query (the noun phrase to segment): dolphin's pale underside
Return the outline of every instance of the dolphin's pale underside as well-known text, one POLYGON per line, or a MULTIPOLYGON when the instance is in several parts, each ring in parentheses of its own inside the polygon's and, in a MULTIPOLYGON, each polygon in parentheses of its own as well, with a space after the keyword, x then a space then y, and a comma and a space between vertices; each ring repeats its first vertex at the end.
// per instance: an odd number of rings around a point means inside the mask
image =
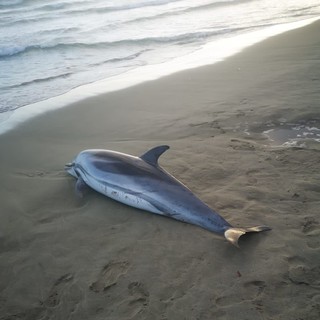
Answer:
POLYGON ((239 237, 248 232, 257 232, 271 230, 266 226, 258 226, 246 228, 236 228, 231 226, 227 221, 198 198, 188 188, 158 165, 158 158, 170 147, 166 146, 158 146, 148 151, 140 157, 136 157, 131 155, 109 150, 93 149, 80 152, 72 163, 66 165, 66 170, 77 179, 76 188, 76 193, 81 194, 86 185, 97 191, 113 199, 128 205, 134 207, 176 219, 185 222, 200 226, 208 230, 225 236, 228 241, 237 246, 239 237))

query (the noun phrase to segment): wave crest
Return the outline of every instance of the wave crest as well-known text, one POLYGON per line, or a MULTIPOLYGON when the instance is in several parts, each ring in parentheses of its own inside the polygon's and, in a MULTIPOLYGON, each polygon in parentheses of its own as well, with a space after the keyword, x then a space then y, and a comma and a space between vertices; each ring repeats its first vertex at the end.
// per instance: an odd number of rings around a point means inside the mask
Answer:
POLYGON ((21 46, 15 45, 17 46, 10 46, 0 47, 0 57, 11 56, 24 52, 27 48, 26 46, 21 46))
POLYGON ((23 54, 27 52, 39 50, 53 50, 82 48, 89 49, 104 49, 111 48, 115 46, 123 46, 125 45, 132 46, 136 45, 139 46, 143 45, 145 48, 149 44, 151 45, 165 43, 172 43, 185 44, 204 40, 210 37, 237 31, 244 29, 245 28, 224 28, 226 29, 207 31, 202 31, 186 33, 172 36, 137 38, 138 39, 120 39, 116 41, 91 43, 59 43, 47 45, 14 46, 10 47, 0 47, 0 58, 11 57, 17 55, 23 54))
POLYGON ((0 4, 0 7, 8 7, 6 6, 10 7, 22 4, 25 0, 2 0, 0 4))

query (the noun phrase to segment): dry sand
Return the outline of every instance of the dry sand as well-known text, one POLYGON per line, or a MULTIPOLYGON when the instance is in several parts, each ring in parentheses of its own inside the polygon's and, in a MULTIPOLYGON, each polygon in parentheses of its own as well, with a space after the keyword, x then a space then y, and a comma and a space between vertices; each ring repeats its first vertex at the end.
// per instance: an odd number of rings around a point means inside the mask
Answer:
POLYGON ((306 148, 283 148, 268 140, 262 131, 292 122, 320 127, 320 22, 267 40, 218 64, 184 72, 114 93, 99 96, 34 119, 0 137, 1 160, 0 291, 0 319, 115 319, 320 319, 320 231, 319 227, 320 181, 319 143, 306 142, 306 148), (271 232, 250 236, 240 241, 241 250, 233 247, 222 238, 201 228, 140 211, 110 200, 92 191, 81 201, 74 196, 74 179, 62 169, 80 150, 88 148, 107 148, 138 155, 149 148, 163 143, 172 147, 160 158, 161 165, 190 187, 194 192, 235 226, 265 224, 274 228, 271 232))

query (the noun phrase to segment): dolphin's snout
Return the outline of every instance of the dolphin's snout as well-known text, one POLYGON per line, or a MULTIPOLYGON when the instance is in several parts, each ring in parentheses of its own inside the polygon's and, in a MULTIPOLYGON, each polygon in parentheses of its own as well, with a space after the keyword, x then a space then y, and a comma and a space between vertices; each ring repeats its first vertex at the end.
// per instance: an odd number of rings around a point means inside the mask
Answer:
POLYGON ((64 169, 71 175, 75 177, 77 177, 77 174, 75 170, 74 171, 75 163, 73 162, 69 163, 66 164, 64 169))
POLYGON ((73 167, 74 166, 74 162, 70 162, 72 163, 67 163, 65 166, 65 170, 67 170, 73 167))

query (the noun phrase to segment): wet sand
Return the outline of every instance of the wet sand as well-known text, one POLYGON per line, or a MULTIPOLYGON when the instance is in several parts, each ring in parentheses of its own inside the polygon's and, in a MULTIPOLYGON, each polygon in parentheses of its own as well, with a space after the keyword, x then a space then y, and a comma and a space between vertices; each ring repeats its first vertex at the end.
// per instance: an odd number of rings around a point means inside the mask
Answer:
POLYGON ((319 143, 311 139, 304 141, 303 147, 285 147, 269 139, 263 132, 292 124, 320 127, 319 103, 320 99, 320 22, 271 38, 218 64, 187 71, 120 91, 98 96, 36 118, 1 136, 0 249, 0 319, 237 319, 320 319, 320 230, 319 226, 320 182, 319 143), (197 227, 137 210, 108 199, 92 191, 82 199, 77 199, 74 193, 75 180, 64 172, 64 164, 71 161, 79 151, 89 148, 105 148, 138 155, 159 144, 168 144, 172 147, 160 159, 160 164, 193 190, 196 194, 235 226, 267 225, 273 228, 271 232, 249 236, 240 240, 241 249, 233 247, 223 238, 197 227))

